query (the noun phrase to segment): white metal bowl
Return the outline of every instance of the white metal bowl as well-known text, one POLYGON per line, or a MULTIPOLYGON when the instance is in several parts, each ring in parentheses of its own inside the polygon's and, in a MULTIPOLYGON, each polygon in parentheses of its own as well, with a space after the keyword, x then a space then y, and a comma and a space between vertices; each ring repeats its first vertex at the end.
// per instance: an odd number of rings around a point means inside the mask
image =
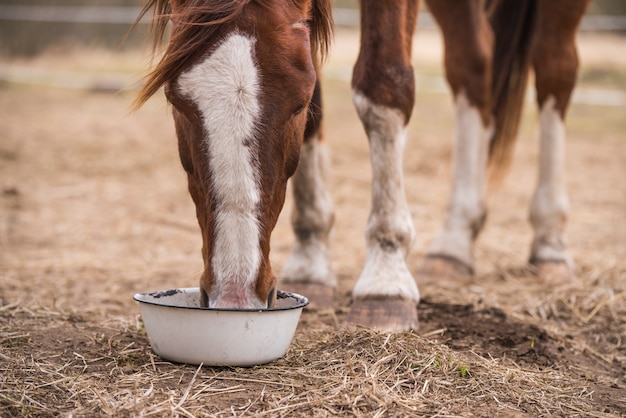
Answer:
POLYGON ((154 352, 164 359, 175 362, 216 366, 249 366, 268 363, 282 357, 287 351, 293 338, 302 310, 309 302, 306 297, 293 293, 277 291, 276 308, 256 310, 214 309, 199 307, 199 288, 181 288, 155 292, 134 294, 134 300, 140 302, 141 312, 151 346, 154 352))

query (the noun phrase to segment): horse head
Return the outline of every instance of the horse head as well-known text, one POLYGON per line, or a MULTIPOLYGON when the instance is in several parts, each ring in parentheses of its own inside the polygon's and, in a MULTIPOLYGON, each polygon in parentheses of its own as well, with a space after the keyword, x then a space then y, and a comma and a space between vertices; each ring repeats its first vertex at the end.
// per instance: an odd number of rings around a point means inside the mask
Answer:
POLYGON ((144 10, 154 10, 159 17, 156 24, 163 36, 166 18, 171 22, 171 33, 164 56, 149 76, 138 100, 143 103, 162 85, 173 112, 181 162, 187 175, 189 192, 194 202, 203 240, 204 269, 200 279, 201 305, 216 308, 264 308, 273 305, 276 283, 269 261, 270 237, 284 202, 287 181, 296 169, 309 113, 309 106, 316 84, 316 56, 327 47, 330 31, 330 6, 326 0, 243 0, 239 1, 183 0, 152 0, 144 10))

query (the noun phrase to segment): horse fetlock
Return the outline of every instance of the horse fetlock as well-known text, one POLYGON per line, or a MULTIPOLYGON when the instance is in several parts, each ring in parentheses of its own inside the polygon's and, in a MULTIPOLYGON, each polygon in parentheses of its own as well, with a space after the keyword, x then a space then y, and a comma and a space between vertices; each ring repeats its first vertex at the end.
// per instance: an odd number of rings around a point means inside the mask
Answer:
POLYGON ((472 240, 476 240, 476 239, 482 230, 486 222, 487 216, 487 211, 483 208, 480 212, 480 214, 475 217, 470 223, 470 227, 472 232, 472 240))
POLYGON ((316 309, 333 308, 337 281, 331 267, 325 242, 313 239, 302 242, 297 242, 289 255, 283 268, 280 280, 286 289, 306 296, 310 301, 309 308, 316 309))
POLYGON ((418 287, 406 264, 404 251, 397 249, 393 251, 376 246, 368 248, 368 253, 364 268, 353 290, 352 294, 354 299, 365 299, 374 297, 410 299, 418 304, 420 297, 418 287))
POLYGON ((328 250, 325 242, 319 240, 311 239, 301 242, 296 242, 285 263, 281 276, 282 282, 299 283, 316 283, 332 287, 336 287, 336 278, 332 270, 328 254, 328 250))
POLYGON ((325 210, 321 210, 318 208, 313 208, 301 211, 294 211, 292 217, 292 228, 298 240, 303 242, 314 239, 326 240, 333 226, 335 218, 334 211, 331 204, 329 210, 329 206, 325 206, 325 210))
POLYGON ((465 264, 469 266, 473 266, 473 244, 483 228, 485 224, 487 216, 487 211, 482 203, 470 206, 466 205, 450 205, 443 228, 429 251, 429 254, 442 254, 457 259, 465 264))
POLYGON ((478 197, 472 198, 472 203, 466 202, 457 202, 455 201, 450 204, 447 213, 445 227, 449 229, 457 229, 470 231, 472 235, 477 235, 482 229, 486 221, 487 214, 487 210, 482 200, 478 197))
POLYGON ((543 187, 539 186, 534 194, 530 210, 530 219, 531 223, 536 230, 543 228, 555 228, 563 230, 567 222, 567 218, 569 211, 569 200, 565 190, 554 190, 557 188, 543 187))
POLYGON ((566 198, 548 200, 542 198, 544 194, 539 191, 536 194, 531 207, 530 218, 535 234, 531 248, 531 259, 544 260, 567 260, 568 258, 563 234, 566 227, 568 207, 566 198))
POLYGON ((397 227, 392 229, 384 227, 380 225, 370 225, 367 229, 367 237, 368 247, 374 247, 379 248, 385 252, 391 252, 400 251, 406 257, 415 238, 415 232, 412 223, 408 223, 403 226, 398 225, 397 227))
POLYGON ((563 236, 559 233, 553 233, 549 234, 537 234, 533 240, 529 262, 536 265, 545 262, 556 262, 563 263, 573 269, 573 262, 568 252, 563 236))
POLYGON ((473 271, 474 261, 473 248, 474 244, 474 240, 477 234, 469 224, 464 227, 458 227, 454 228, 447 225, 439 234, 429 249, 428 253, 428 257, 436 257, 454 260, 466 266, 473 271))

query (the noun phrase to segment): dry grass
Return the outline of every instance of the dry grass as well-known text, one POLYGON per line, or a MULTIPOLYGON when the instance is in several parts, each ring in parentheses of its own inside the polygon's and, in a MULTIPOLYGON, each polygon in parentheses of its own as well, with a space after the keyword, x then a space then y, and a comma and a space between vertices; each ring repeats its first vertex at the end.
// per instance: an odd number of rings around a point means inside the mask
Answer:
POLYGON ((510 360, 489 357, 472 350, 454 350, 432 339, 439 331, 423 336, 410 333, 387 335, 364 329, 338 329, 326 327, 300 332, 286 357, 269 365, 250 368, 207 368, 170 364, 152 355, 140 324, 100 322, 42 309, 32 310, 17 306, 5 306, 2 311, 1 345, 2 349, 2 390, 0 394, 0 411, 3 416, 53 416, 59 414, 81 416, 105 415, 124 416, 361 416, 467 416, 552 416, 557 415, 614 416, 619 399, 603 413, 601 406, 604 399, 595 392, 596 383, 577 377, 568 370, 519 365, 510 360), (16 331, 10 324, 14 321, 33 324, 29 329, 16 331), (54 350, 43 338, 55 340, 54 350))

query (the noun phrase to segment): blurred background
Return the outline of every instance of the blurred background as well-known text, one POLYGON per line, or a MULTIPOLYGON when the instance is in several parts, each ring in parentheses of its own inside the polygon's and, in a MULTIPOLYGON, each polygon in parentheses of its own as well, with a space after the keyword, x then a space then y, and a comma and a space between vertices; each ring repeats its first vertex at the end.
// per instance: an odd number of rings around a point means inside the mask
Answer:
POLYGON ((135 48, 141 45, 141 39, 145 38, 145 25, 140 25, 136 34, 122 45, 122 41, 140 11, 140 1, 133 0, 0 0, 0 52, 6 56, 31 56, 42 52, 51 47, 62 47, 66 48, 79 46, 117 48, 135 48))
MULTIPOLYGON (((52 47, 74 47, 78 45, 91 47, 122 48, 136 48, 144 44, 146 25, 140 25, 137 31, 122 45, 122 41, 139 12, 141 4, 139 0, 0 0, 0 53, 5 56, 32 56, 52 47)), ((626 0, 594 0, 590 8, 582 29, 593 31, 611 31, 626 34, 626 0)), ((341 26, 356 26, 358 17, 357 10, 357 0, 334 0, 336 23, 341 26)), ((418 28, 431 29, 434 24, 427 14, 422 14, 418 28)))
MULTIPOLYGON (((150 16, 145 16, 132 33, 128 32, 141 10, 143 0, 0 0, 0 84, 56 87, 111 92, 123 90, 136 90, 150 60, 149 24, 150 16)), ((626 106, 626 75, 623 66, 626 54, 623 47, 626 36, 626 0, 594 0, 591 5, 581 27, 580 47, 583 64, 576 99, 598 104, 626 106)), ((432 47, 425 52, 416 49, 414 58, 419 91, 423 86, 447 95, 447 88, 442 78, 441 65, 441 51, 439 33, 423 1, 417 31, 432 47), (427 77, 427 83, 421 83, 419 77, 427 77)), ((325 75, 348 82, 355 56, 351 53, 345 56, 341 56, 342 42, 348 39, 346 32, 357 35, 350 38, 350 42, 358 42, 358 0, 334 0, 334 13, 338 34, 325 75)))

